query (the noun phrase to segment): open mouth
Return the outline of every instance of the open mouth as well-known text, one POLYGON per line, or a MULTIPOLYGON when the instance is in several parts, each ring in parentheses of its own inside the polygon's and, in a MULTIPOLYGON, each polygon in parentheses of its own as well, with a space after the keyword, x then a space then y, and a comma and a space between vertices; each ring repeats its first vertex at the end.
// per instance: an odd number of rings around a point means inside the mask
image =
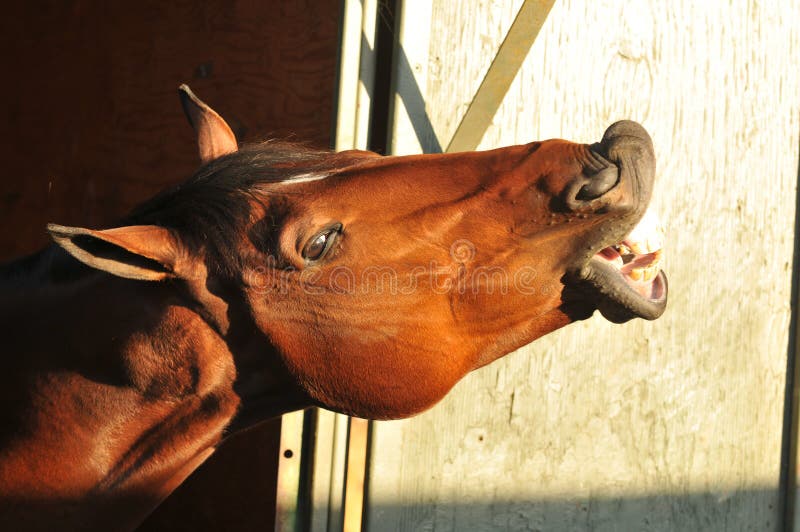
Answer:
POLYGON ((663 251, 664 229, 657 217, 652 211, 648 210, 643 218, 626 238, 618 244, 604 248, 594 256, 593 260, 601 261, 617 271, 623 280, 642 297, 655 301, 659 301, 665 297, 664 275, 660 275, 660 267, 663 251))
MULTIPOLYGON (((584 291, 604 317, 612 322, 621 323, 637 317, 653 320, 662 315, 666 307, 668 288, 666 275, 660 269, 663 253, 664 229, 652 209, 647 209, 633 229, 625 230, 628 216, 624 214, 598 231, 598 246, 591 256, 585 257, 571 276, 584 291)), ((602 140, 596 147, 601 156, 620 170, 619 182, 603 194, 617 194, 617 198, 626 198, 620 204, 632 214, 649 203, 655 175, 655 161, 652 142, 644 128, 634 122, 622 121, 609 127, 602 140)))
POLYGON ((664 230, 655 214, 648 210, 645 215, 625 239, 617 244, 603 248, 591 258, 584 271, 585 281, 592 285, 597 293, 596 301, 598 309, 610 321, 620 323, 635 317, 639 317, 651 320, 659 317, 665 311, 667 296, 667 279, 660 267, 663 254, 664 230))

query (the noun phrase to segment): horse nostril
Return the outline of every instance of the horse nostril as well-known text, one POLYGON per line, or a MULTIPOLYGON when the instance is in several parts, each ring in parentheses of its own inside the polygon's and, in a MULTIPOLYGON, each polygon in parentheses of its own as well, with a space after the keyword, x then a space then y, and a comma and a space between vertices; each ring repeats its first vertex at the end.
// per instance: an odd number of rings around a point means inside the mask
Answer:
POLYGON ((618 167, 611 165, 589 176, 590 181, 586 184, 582 186, 576 195, 576 199, 580 201, 588 201, 596 199, 609 191, 617 184, 619 177, 618 167))

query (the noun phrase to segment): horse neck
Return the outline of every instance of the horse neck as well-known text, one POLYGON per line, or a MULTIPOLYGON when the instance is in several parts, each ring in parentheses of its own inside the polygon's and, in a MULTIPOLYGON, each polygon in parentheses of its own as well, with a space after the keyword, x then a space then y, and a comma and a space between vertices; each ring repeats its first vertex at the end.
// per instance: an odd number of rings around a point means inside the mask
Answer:
POLYGON ((134 526, 212 452, 240 402, 233 389, 235 374, 232 354, 219 334, 184 301, 176 288, 164 283, 141 283, 83 271, 70 280, 53 281, 65 272, 56 267, 52 250, 3 268, 0 274, 0 333, 4 339, 4 368, 0 381, 0 521, 41 522, 45 527, 55 515, 66 528, 134 526))

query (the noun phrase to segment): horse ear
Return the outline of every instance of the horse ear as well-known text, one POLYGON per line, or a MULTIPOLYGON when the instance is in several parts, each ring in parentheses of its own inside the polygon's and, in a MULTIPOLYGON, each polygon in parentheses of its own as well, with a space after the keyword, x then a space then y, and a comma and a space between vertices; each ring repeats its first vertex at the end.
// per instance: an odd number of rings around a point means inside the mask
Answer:
POLYGON ((196 96, 186 84, 182 84, 179 88, 179 94, 184 111, 196 134, 200 157, 203 164, 207 163, 217 158, 238 150, 238 145, 234 133, 222 117, 210 107, 196 96))
POLYGON ((154 225, 129 226, 99 231, 75 227, 67 227, 48 223, 47 230, 56 243, 78 260, 91 267, 121 277, 130 279, 155 281, 178 277, 183 265, 178 262, 188 255, 183 253, 179 242, 168 229, 154 225))

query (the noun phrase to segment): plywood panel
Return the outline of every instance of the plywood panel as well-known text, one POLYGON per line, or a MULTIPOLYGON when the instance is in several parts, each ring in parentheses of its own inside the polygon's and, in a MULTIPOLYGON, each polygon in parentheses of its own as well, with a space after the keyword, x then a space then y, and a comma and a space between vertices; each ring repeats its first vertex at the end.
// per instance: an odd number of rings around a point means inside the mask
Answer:
POLYGON ((15 228, 0 234, 0 261, 33 251, 48 242, 43 228, 47 222, 95 226, 108 225, 166 185, 187 178, 198 165, 192 135, 178 103, 177 86, 184 81, 222 113, 244 140, 260 140, 271 136, 290 137, 328 147, 334 99, 339 0, 316 0, 261 2, 250 0, 202 2, 180 1, 104 2, 78 0, 70 2, 31 3, 17 2, 5 7, 0 42, 5 78, 0 87, 0 157, 5 165, 0 181, 0 226, 15 228))
MULTIPOLYGON (((482 143, 484 148, 554 137, 594 143, 613 120, 638 119, 653 134, 659 177, 653 201, 670 227, 666 250, 672 300, 664 317, 653 323, 635 321, 619 327, 597 317, 555 333, 466 378, 439 406, 413 420, 375 424, 369 479, 369 530, 771 530, 778 524, 778 492, 800 122, 800 3, 790 2, 597 1, 558 0, 482 143)), ((450 2, 434 1, 424 87, 427 114, 442 146, 447 143, 514 13, 514 2, 450 2)), ((407 141, 415 135, 398 120, 396 133, 407 141)))

